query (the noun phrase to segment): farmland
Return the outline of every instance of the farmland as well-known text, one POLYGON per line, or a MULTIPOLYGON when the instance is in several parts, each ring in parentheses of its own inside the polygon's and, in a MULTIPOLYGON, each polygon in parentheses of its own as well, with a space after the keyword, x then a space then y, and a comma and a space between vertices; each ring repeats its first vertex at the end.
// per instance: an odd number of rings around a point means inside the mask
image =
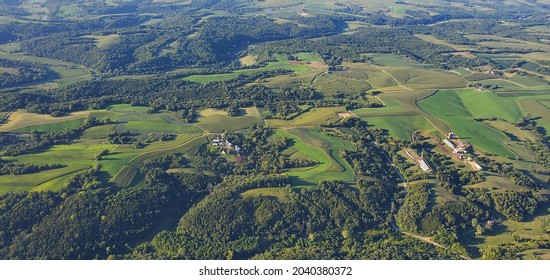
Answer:
MULTIPOLYGON (((505 136, 501 133, 483 124, 475 121, 470 108, 464 103, 464 99, 468 100, 469 93, 465 99, 460 96, 465 91, 441 91, 431 97, 420 102, 420 107, 428 113, 446 122, 453 131, 462 138, 470 142, 484 151, 498 155, 513 157, 514 155, 499 142, 504 140, 505 136)), ((498 107, 492 108, 488 107, 489 110, 498 110, 498 107)))
POLYGON ((316 185, 319 181, 326 180, 333 180, 352 181, 354 178, 354 173, 351 167, 340 155, 340 151, 344 149, 353 150, 353 146, 348 142, 336 137, 327 135, 316 129, 302 129, 278 130, 277 135, 293 140, 293 147, 296 151, 319 163, 313 167, 298 168, 288 171, 288 175, 295 178, 296 186, 307 186, 316 185))
POLYGON ((326 107, 324 108, 314 108, 306 112, 301 114, 294 118, 290 120, 281 120, 273 119, 265 121, 266 125, 272 127, 313 127, 325 124, 337 122, 339 119, 336 113, 345 112, 345 109, 340 107, 326 107))
POLYGON ((227 112, 221 110, 209 109, 203 110, 200 115, 197 126, 204 131, 210 133, 219 133, 224 131, 234 131, 244 129, 249 127, 253 124, 262 124, 263 122, 261 118, 259 118, 259 113, 256 108, 249 108, 245 110, 245 115, 241 116, 233 117, 228 116, 227 112))
POLYGON ((266 0, 262 1, 116 0, 61 1, 57 0, 9 0, 0 5, 0 237, 0 259, 292 259, 550 259, 549 212, 550 51, 549 0, 480 1, 266 0))
POLYGON ((234 78, 240 74, 244 75, 277 69, 284 69, 292 71, 297 75, 301 75, 309 73, 322 72, 325 68, 319 57, 311 53, 298 53, 294 55, 297 59, 296 61, 291 61, 286 57, 282 55, 275 55, 274 58, 276 61, 267 63, 264 67, 239 70, 234 71, 230 73, 201 75, 192 75, 185 78, 185 80, 200 83, 206 83, 218 81, 225 81, 234 78))

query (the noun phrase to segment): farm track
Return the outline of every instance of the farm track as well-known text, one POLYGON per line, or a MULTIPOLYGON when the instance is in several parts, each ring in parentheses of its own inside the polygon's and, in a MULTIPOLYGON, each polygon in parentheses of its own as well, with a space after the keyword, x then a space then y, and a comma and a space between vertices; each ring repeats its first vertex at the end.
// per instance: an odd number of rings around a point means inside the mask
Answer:
POLYGON ((409 91, 414 91, 414 90, 410 88, 405 85, 400 83, 398 79, 397 79, 392 75, 384 69, 376 65, 372 65, 375 67, 386 74, 391 78, 392 78, 397 85, 401 86, 409 91))

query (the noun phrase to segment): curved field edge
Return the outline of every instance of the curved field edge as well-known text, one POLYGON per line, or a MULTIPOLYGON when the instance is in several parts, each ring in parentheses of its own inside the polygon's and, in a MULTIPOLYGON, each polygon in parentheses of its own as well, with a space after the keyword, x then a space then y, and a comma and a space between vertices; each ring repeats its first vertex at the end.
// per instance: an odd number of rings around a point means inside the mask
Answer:
POLYGON ((291 146, 299 152, 307 155, 319 163, 312 167, 290 169, 287 173, 289 176, 294 177, 293 185, 298 186, 305 186, 315 185, 320 181, 329 180, 353 181, 355 175, 352 168, 338 153, 342 148, 352 146, 344 140, 331 136, 327 135, 316 129, 293 129, 289 130, 277 130, 276 134, 281 137, 293 140, 295 145, 291 146))

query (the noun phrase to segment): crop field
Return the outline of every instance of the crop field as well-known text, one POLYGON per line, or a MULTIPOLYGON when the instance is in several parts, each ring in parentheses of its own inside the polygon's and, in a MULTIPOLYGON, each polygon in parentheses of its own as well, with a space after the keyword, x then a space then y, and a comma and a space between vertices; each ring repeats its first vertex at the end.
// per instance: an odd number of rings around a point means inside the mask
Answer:
POLYGON ((365 54, 365 56, 372 60, 375 65, 383 66, 398 67, 410 67, 413 65, 410 62, 405 60, 405 59, 392 54, 387 54, 371 53, 373 54, 368 53, 370 54, 365 54))
POLYGON ((416 131, 434 131, 435 129, 423 116, 419 115, 412 115, 410 116, 393 116, 373 117, 361 118, 365 121, 370 125, 381 128, 387 129, 390 135, 391 136, 400 139, 407 140, 411 140, 411 134, 416 131))
POLYGON ((384 67, 383 69, 389 73, 399 84, 404 85, 412 89, 439 89, 460 88, 464 86, 465 82, 460 76, 437 71, 424 70, 416 68, 402 67, 384 67))
POLYGON ((520 68, 530 71, 536 71, 537 68, 541 66, 540 65, 536 63, 529 61, 526 62, 521 64, 520 68))
POLYGON ((232 117, 228 116, 227 112, 221 110, 211 109, 207 109, 200 112, 200 116, 196 125, 198 127, 204 131, 210 133, 219 133, 225 131, 235 131, 244 129, 248 128, 253 124, 262 124, 263 122, 260 116, 259 118, 260 114, 256 108, 245 110, 247 113, 243 116, 232 117))
POLYGON ((369 65, 365 63, 354 63, 344 62, 343 66, 347 68, 346 74, 350 76, 364 80, 365 79, 369 86, 376 89, 391 87, 397 86, 397 84, 388 74, 384 72, 379 68, 375 66, 369 65))
POLYGON ((463 77, 463 78, 468 81, 479 81, 484 80, 496 78, 494 76, 486 73, 473 73, 471 74, 463 77))
POLYGON ((274 55, 277 61, 273 62, 268 62, 266 66, 259 68, 237 70, 230 73, 199 75, 191 75, 183 79, 185 80, 200 83, 205 83, 229 80, 240 74, 247 75, 263 71, 267 71, 277 69, 285 69, 293 71, 295 75, 300 75, 312 72, 321 72, 326 71, 326 67, 318 55, 309 53, 299 53, 294 55, 300 60, 298 61, 289 61, 287 57, 282 55, 274 55))
POLYGON ((548 85, 548 83, 542 82, 526 76, 517 75, 509 79, 512 81, 523 85, 529 87, 539 86, 548 85))
POLYGON ((550 108, 546 107, 544 104, 537 100, 531 99, 527 99, 519 101, 524 111, 534 117, 541 117, 536 121, 549 132, 550 130, 550 108))
POLYGON ((312 186, 323 180, 334 180, 351 181, 355 178, 353 170, 345 160, 340 156, 339 151, 343 149, 353 150, 353 146, 348 142, 336 137, 327 135, 316 129, 309 129, 299 128, 301 129, 281 130, 276 131, 277 135, 290 139, 294 141, 293 147, 296 151, 306 155, 310 158, 319 163, 313 167, 296 168, 292 169, 287 172, 289 176, 295 177, 293 186, 312 186))
MULTIPOLYGON (((191 124, 185 124, 174 118, 174 113, 163 112, 154 114, 146 114, 148 107, 135 107, 125 104, 112 106, 106 110, 100 110, 77 112, 67 117, 55 118, 45 115, 32 114, 21 110, 12 113, 8 123, 2 127, 20 133, 26 133, 33 130, 44 131, 59 131, 68 128, 80 127, 85 117, 89 114, 98 118, 108 117, 119 123, 93 127, 85 130, 82 138, 71 145, 61 145, 55 146, 46 151, 33 154, 4 158, 15 162, 39 164, 56 163, 66 165, 61 168, 43 171, 33 174, 0 176, 0 193, 25 190, 30 191, 53 190, 62 188, 67 180, 78 172, 99 164, 101 178, 123 187, 137 185, 143 178, 137 171, 144 160, 157 158, 167 153, 175 152, 196 154, 201 145, 208 141, 199 128, 191 124), (150 143, 141 149, 136 149, 129 145, 120 145, 104 144, 107 134, 115 130, 123 131, 129 130, 145 137, 153 132, 164 132, 177 134, 176 139, 172 141, 157 141, 150 143), (95 155, 104 150, 109 150, 108 154, 96 162, 95 155)), ((246 108, 250 118, 259 119, 259 112, 254 108, 246 108)))
POLYGON ((366 80, 367 76, 363 73, 343 72, 339 72, 337 73, 319 76, 315 81, 316 89, 324 95, 329 96, 333 95, 339 92, 348 93, 350 94, 357 93, 370 89, 370 87, 366 80))
POLYGON ((339 116, 338 118, 337 113, 346 112, 345 108, 339 107, 322 107, 318 108, 313 108, 308 111, 304 113, 299 115, 293 119, 289 120, 285 120, 271 119, 265 121, 266 125, 270 127, 313 127, 339 121, 339 116))
POLYGON ((471 114, 473 116, 479 118, 488 118, 495 117, 502 118, 510 122, 517 122, 522 117, 522 113, 517 103, 513 100, 502 98, 491 91, 465 90, 454 91, 471 114), (506 111, 502 109, 506 107, 506 111))
MULTIPOLYGON (((500 142, 506 140, 506 136, 502 133, 484 124, 474 120, 475 117, 463 101, 466 100, 466 104, 472 105, 472 100, 469 94, 464 98, 461 98, 461 94, 470 90, 463 90, 455 91, 448 90, 441 91, 419 103, 420 107, 429 114, 440 119, 448 124, 451 130, 455 132, 459 137, 471 143, 477 147, 487 152, 506 157, 514 157, 515 155, 500 142)), ((485 106, 489 112, 495 112, 500 109, 496 107, 485 106)), ((471 109, 478 110, 475 106, 471 109)))
POLYGON ((21 128, 13 130, 10 132, 21 133, 28 133, 32 131, 46 132, 57 131, 62 131, 66 129, 74 129, 82 126, 84 119, 74 119, 76 120, 71 120, 60 122, 49 123, 37 125, 28 126, 21 128))
POLYGON ((204 144, 208 143, 207 138, 201 134, 187 134, 179 136, 173 143, 163 143, 156 145, 151 145, 138 155, 134 154, 129 154, 125 157, 126 161, 120 161, 118 166, 112 170, 120 170, 112 177, 111 182, 123 187, 131 186, 136 183, 136 177, 143 176, 138 171, 139 166, 145 161, 155 159, 161 157, 165 154, 170 153, 178 153, 196 155, 199 147, 204 144))
POLYGON ((0 125, 0 132, 12 131, 18 129, 26 128, 27 127, 40 125, 49 124, 51 129, 56 126, 54 123, 61 123, 56 125, 60 127, 74 125, 74 123, 66 123, 69 121, 86 118, 89 115, 90 111, 83 111, 71 113, 69 116, 57 117, 51 117, 50 115, 46 115, 31 113, 25 111, 20 109, 12 113, 9 117, 7 123, 0 125))
POLYGON ((502 79, 488 79, 481 82, 479 82, 483 85, 486 85, 497 86, 500 88, 496 90, 508 90, 519 89, 523 87, 522 85, 502 79))
POLYGON ((62 177, 68 179, 70 174, 89 168, 94 165, 94 156, 104 149, 110 150, 114 148, 114 145, 104 144, 106 145, 86 145, 74 144, 72 145, 61 145, 55 146, 45 152, 13 157, 5 157, 5 159, 21 163, 47 164, 56 163, 66 165, 66 167, 48 170, 33 174, 17 175, 6 175, 0 176, 0 193, 4 193, 12 191, 23 191, 50 190, 59 189, 64 186, 65 181, 59 180, 62 177))

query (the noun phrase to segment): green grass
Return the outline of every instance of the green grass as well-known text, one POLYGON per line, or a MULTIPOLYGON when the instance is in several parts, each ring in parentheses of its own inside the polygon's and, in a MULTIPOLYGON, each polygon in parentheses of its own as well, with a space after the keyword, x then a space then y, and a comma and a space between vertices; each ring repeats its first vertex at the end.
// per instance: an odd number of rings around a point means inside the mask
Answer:
POLYGON ((479 81, 484 80, 496 78, 494 76, 486 73, 473 73, 471 74, 463 77, 463 78, 468 81, 479 81))
POLYGON ((150 108, 146 106, 133 106, 129 104, 115 104, 117 105, 113 105, 109 106, 107 110, 116 111, 131 111, 135 112, 146 113, 150 108))
POLYGON ((482 81, 481 84, 486 85, 498 86, 500 89, 497 90, 501 90, 518 89, 522 87, 518 85, 507 81, 503 79, 488 79, 482 81))
MULTIPOLYGON (((58 125, 55 123, 61 123, 74 120, 83 119, 89 115, 90 111, 84 111, 74 112, 67 116, 59 117, 52 117, 49 115, 38 114, 34 113, 30 113, 24 110, 20 109, 11 113, 8 122, 0 125, 0 131, 11 131, 28 127, 48 124, 51 125, 50 128, 54 128, 58 125)), ((60 124, 59 127, 76 124, 74 123, 64 124, 60 124)))
POLYGON ((69 177, 69 175, 81 170, 87 169, 94 165, 94 156, 101 151, 106 149, 110 150, 114 148, 114 145, 104 144, 88 145, 74 144, 72 145, 57 145, 44 152, 13 157, 5 157, 6 159, 21 163, 46 164, 50 164, 54 163, 66 165, 66 167, 56 169, 48 170, 33 174, 17 175, 6 175, 0 176, 0 193, 15 191, 55 190, 61 188, 69 177))
POLYGON ((298 127, 317 126, 337 122, 339 119, 337 113, 347 111, 343 108, 339 107, 322 107, 320 108, 314 108, 298 116, 291 120, 280 120, 276 119, 266 120, 266 124, 271 127, 298 127))
POLYGON ((337 73, 330 74, 319 76, 315 81, 316 89, 324 95, 326 96, 330 96, 340 92, 351 94, 358 93, 370 89, 370 87, 366 80, 367 76, 365 73, 349 72, 339 72, 337 73))
POLYGON ((309 53, 299 53, 295 55, 304 62, 300 64, 296 64, 290 63, 286 56, 280 55, 274 55, 276 61, 267 63, 267 65, 261 68, 237 70, 230 73, 199 75, 191 75, 183 79, 185 80, 198 83, 205 83, 230 80, 236 77, 240 74, 247 75, 263 71, 267 71, 277 69, 285 69, 293 71, 297 75, 299 75, 314 71, 314 67, 310 67, 309 63, 315 62, 319 63, 321 60, 318 55, 309 53))
POLYGON ((510 79, 510 80, 528 87, 540 86, 544 85, 548 85, 548 83, 545 83, 526 76, 517 75, 511 78, 510 79))
MULTIPOLYGON (((197 147, 208 142, 205 136, 201 134, 197 133, 191 133, 177 136, 176 140, 171 141, 167 142, 156 142, 149 145, 143 149, 136 151, 140 154, 128 161, 128 164, 132 166, 137 167, 146 160, 149 160, 157 158, 167 153, 187 153, 193 150, 197 147)), ((120 149, 115 150, 117 151, 126 152, 129 150, 132 151, 132 148, 125 146, 120 149)))
POLYGON ((99 139, 106 138, 109 132, 114 131, 114 124, 110 125, 105 125, 92 127, 88 129, 86 129, 82 137, 82 138, 96 140, 94 139, 99 139))
POLYGON ((175 132, 179 131, 181 127, 180 125, 168 123, 162 119, 155 120, 131 120, 123 126, 130 129, 135 129, 141 131, 162 131, 175 132))
POLYGON ((250 112, 243 116, 232 117, 228 116, 226 111, 221 110, 208 109, 201 112, 201 116, 196 124, 196 126, 206 132, 211 133, 219 133, 225 131, 235 131, 244 129, 248 128, 253 124, 263 124, 262 120, 259 116, 259 112, 257 112, 257 109, 254 109, 255 112, 250 112))
POLYGON ((520 103, 523 108, 525 112, 530 114, 534 117, 540 117, 537 121, 538 124, 546 129, 547 132, 550 132, 550 108, 546 107, 544 104, 537 100, 531 99, 524 100, 520 100, 520 103))
POLYGON ((370 54, 365 54, 365 56, 369 58, 377 65, 383 66, 402 67, 408 67, 412 66, 412 64, 404 59, 392 54, 372 53, 370 54))
POLYGON ((57 131, 62 131, 66 129, 73 129, 81 127, 84 121, 84 119, 74 119, 76 120, 62 121, 64 122, 51 123, 36 125, 29 126, 13 130, 12 132, 21 133, 28 133, 32 131, 48 132, 57 131))
POLYGON ((514 123, 518 121, 522 115, 520 108, 514 100, 505 99, 490 91, 466 90, 458 90, 454 91, 471 114, 474 118, 485 118, 498 117, 514 123))
MULTIPOLYGON (((494 246, 506 243, 516 243, 516 237, 540 240, 549 240, 550 236, 547 230, 550 219, 550 214, 545 214, 537 217, 532 220, 523 222, 518 222, 509 220, 505 220, 499 225, 500 229, 498 234, 488 234, 482 239, 477 239, 471 238, 465 241, 476 247, 481 248, 492 245, 494 246)), ((530 258, 528 254, 533 252, 529 250, 520 255, 524 258, 530 258)), ((543 251, 544 253, 548 252, 543 251)))
POLYGON ((422 89, 442 89, 459 88, 464 86, 465 82, 457 75, 448 74, 444 72, 426 70, 410 67, 384 67, 383 69, 386 71, 401 84, 415 90, 422 89))
POLYGON ((58 86, 63 86, 82 81, 88 80, 92 79, 89 71, 85 69, 81 68, 61 66, 52 66, 49 68, 58 74, 60 78, 55 80, 58 86))
POLYGON ((436 129, 421 115, 412 115, 410 116, 393 116, 375 117, 361 118, 366 122, 371 125, 388 130, 389 133, 392 137, 405 140, 411 140, 411 134, 416 131, 432 131, 436 129))
MULTIPOLYGON (((446 122, 453 131, 461 138, 472 143, 475 147, 490 153, 506 157, 514 157, 514 154, 503 146, 502 141, 506 140, 506 136, 484 124, 473 119, 479 117, 472 114, 463 101, 464 99, 472 107, 472 100, 467 92, 466 98, 461 98, 460 94, 471 90, 460 90, 456 91, 448 90, 446 91, 441 91, 430 97, 420 102, 420 107, 429 114, 434 116, 446 122)), ((487 108, 487 110, 497 111, 500 108, 487 108)), ((478 107, 473 107, 474 111, 478 110, 478 107)))
POLYGON ((343 149, 353 150, 351 143, 336 137, 327 135, 316 129, 293 129, 291 130, 277 130, 276 134, 281 137, 285 137, 294 141, 293 148, 298 152, 307 156, 318 163, 315 167, 296 168, 292 169, 287 172, 289 176, 293 177, 292 182, 294 186, 316 186, 319 182, 324 180, 328 181, 333 180, 354 181, 354 174, 353 170, 345 160, 340 156, 339 152, 343 149))

